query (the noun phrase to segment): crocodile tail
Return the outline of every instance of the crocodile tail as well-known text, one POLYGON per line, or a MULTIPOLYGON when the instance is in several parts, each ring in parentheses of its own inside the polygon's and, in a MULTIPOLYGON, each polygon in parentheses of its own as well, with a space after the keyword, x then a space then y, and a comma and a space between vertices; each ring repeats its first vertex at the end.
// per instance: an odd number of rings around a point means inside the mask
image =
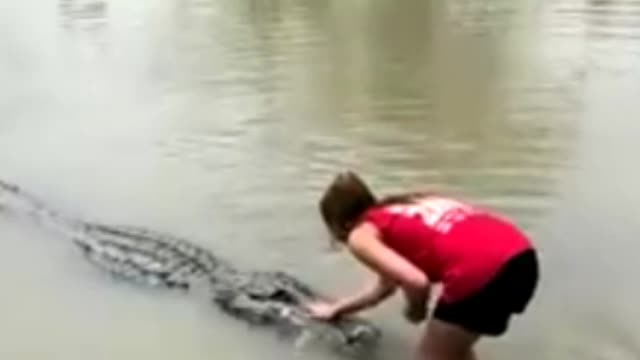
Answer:
POLYGON ((47 228, 51 228, 61 233, 67 234, 78 230, 79 224, 75 221, 50 208, 42 201, 37 197, 27 192, 17 185, 0 179, 0 210, 18 216, 23 217, 40 225, 47 228))

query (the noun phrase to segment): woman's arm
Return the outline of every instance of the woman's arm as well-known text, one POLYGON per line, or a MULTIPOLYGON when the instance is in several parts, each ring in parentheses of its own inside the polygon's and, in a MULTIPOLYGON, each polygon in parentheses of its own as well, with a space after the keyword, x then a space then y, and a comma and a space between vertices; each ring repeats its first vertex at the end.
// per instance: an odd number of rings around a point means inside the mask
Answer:
POLYGON ((425 273, 384 244, 379 238, 377 229, 372 225, 365 223, 354 230, 351 235, 349 241, 349 247, 355 257, 367 266, 382 276, 393 281, 403 288, 408 295, 413 295, 416 293, 422 293, 428 289, 429 280, 425 273))
POLYGON ((378 273, 383 277, 389 279, 394 282, 402 288, 407 302, 407 316, 413 321, 418 321, 420 317, 425 317, 421 314, 426 314, 426 307, 429 295, 430 283, 428 278, 424 272, 385 245, 379 238, 378 230, 372 225, 365 223, 354 230, 349 239, 349 247, 356 257, 367 266, 378 273))
POLYGON ((396 285, 392 282, 382 277, 378 277, 378 280, 367 286, 359 292, 355 294, 333 302, 318 302, 307 304, 312 316, 319 319, 329 320, 341 316, 357 312, 373 306, 377 304, 394 293, 396 289, 396 285))
POLYGON ((427 276, 418 268, 390 249, 379 240, 377 229, 372 225, 366 223, 353 230, 349 238, 349 248, 356 258, 379 275, 378 281, 354 295, 332 303, 309 304, 309 308, 314 316, 318 318, 329 319, 342 315, 353 313, 377 304, 384 299, 391 295, 398 286, 403 289, 407 302, 407 314, 410 319, 415 319, 421 314, 426 312, 426 306, 429 289, 429 282, 427 276))
POLYGON ((333 303, 334 311, 334 316, 339 316, 354 313, 376 305, 393 294, 396 289, 396 285, 391 281, 382 277, 378 277, 378 279, 371 284, 367 286, 359 292, 351 296, 346 297, 333 303))

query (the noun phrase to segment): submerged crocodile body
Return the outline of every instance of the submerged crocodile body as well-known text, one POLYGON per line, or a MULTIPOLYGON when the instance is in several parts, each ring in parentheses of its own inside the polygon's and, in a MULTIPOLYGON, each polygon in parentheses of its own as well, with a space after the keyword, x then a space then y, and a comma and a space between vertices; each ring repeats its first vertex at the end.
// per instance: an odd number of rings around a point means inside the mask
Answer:
POLYGON ((181 238, 138 227, 108 225, 68 218, 48 207, 38 199, 25 192, 16 185, 0 181, 0 209, 27 216, 31 219, 56 230, 72 240, 88 261, 115 277, 146 286, 160 287, 204 294, 210 302, 226 313, 250 324, 273 328, 278 333, 298 340, 305 339, 319 340, 342 353, 358 355, 372 351, 382 333, 372 324, 360 318, 346 318, 331 322, 318 321, 310 318, 302 305, 311 300, 323 299, 322 295, 295 277, 281 271, 242 271, 207 250, 181 238))

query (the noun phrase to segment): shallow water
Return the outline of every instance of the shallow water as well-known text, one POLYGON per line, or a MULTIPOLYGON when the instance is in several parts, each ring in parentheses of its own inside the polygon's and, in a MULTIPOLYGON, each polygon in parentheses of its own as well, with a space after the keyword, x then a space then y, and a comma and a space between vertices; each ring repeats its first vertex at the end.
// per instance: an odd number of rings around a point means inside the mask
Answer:
MULTIPOLYGON (((523 225, 541 247, 544 279, 530 313, 513 323, 513 331, 501 341, 485 341, 479 351, 493 359, 637 359, 640 355, 640 326, 634 264, 637 248, 640 172, 636 168, 640 125, 634 118, 640 86, 640 1, 465 1, 392 3, 272 1, 173 1, 149 2, 60 0, 56 3, 28 0, 3 4, 0 17, 0 178, 18 183, 65 212, 101 221, 142 225, 188 237, 245 267, 285 269, 332 293, 346 292, 367 274, 345 254, 327 253, 325 232, 315 210, 319 193, 335 171, 349 167, 360 171, 381 192, 426 186, 460 195, 501 210, 523 225)), ((191 299, 113 284, 82 261, 66 241, 17 220, 0 216, 0 281, 5 284, 0 301, 0 354, 13 359, 153 359, 268 358, 332 358, 326 353, 301 353, 265 332, 252 330, 191 299)), ((380 358, 408 358, 419 331, 402 322, 395 301, 367 314, 386 331, 380 358)))

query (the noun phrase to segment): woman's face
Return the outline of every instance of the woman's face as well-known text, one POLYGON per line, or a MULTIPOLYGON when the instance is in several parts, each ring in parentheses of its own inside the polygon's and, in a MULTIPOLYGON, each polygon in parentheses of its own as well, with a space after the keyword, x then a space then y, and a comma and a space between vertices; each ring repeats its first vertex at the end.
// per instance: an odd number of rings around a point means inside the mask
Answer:
POLYGON ((328 225, 328 230, 333 240, 334 241, 343 245, 347 242, 350 232, 349 228, 349 224, 342 224, 338 225, 337 223, 333 223, 328 225))
POLYGON ((328 230, 330 235, 331 235, 332 241, 341 242, 341 235, 342 231, 341 231, 339 226, 335 224, 331 223, 330 223, 326 226, 328 226, 328 230))
POLYGON ((339 240, 339 238, 335 229, 331 226, 327 224, 327 228, 326 226, 327 231, 328 251, 331 252, 336 252, 340 251, 343 245, 343 242, 339 240))

